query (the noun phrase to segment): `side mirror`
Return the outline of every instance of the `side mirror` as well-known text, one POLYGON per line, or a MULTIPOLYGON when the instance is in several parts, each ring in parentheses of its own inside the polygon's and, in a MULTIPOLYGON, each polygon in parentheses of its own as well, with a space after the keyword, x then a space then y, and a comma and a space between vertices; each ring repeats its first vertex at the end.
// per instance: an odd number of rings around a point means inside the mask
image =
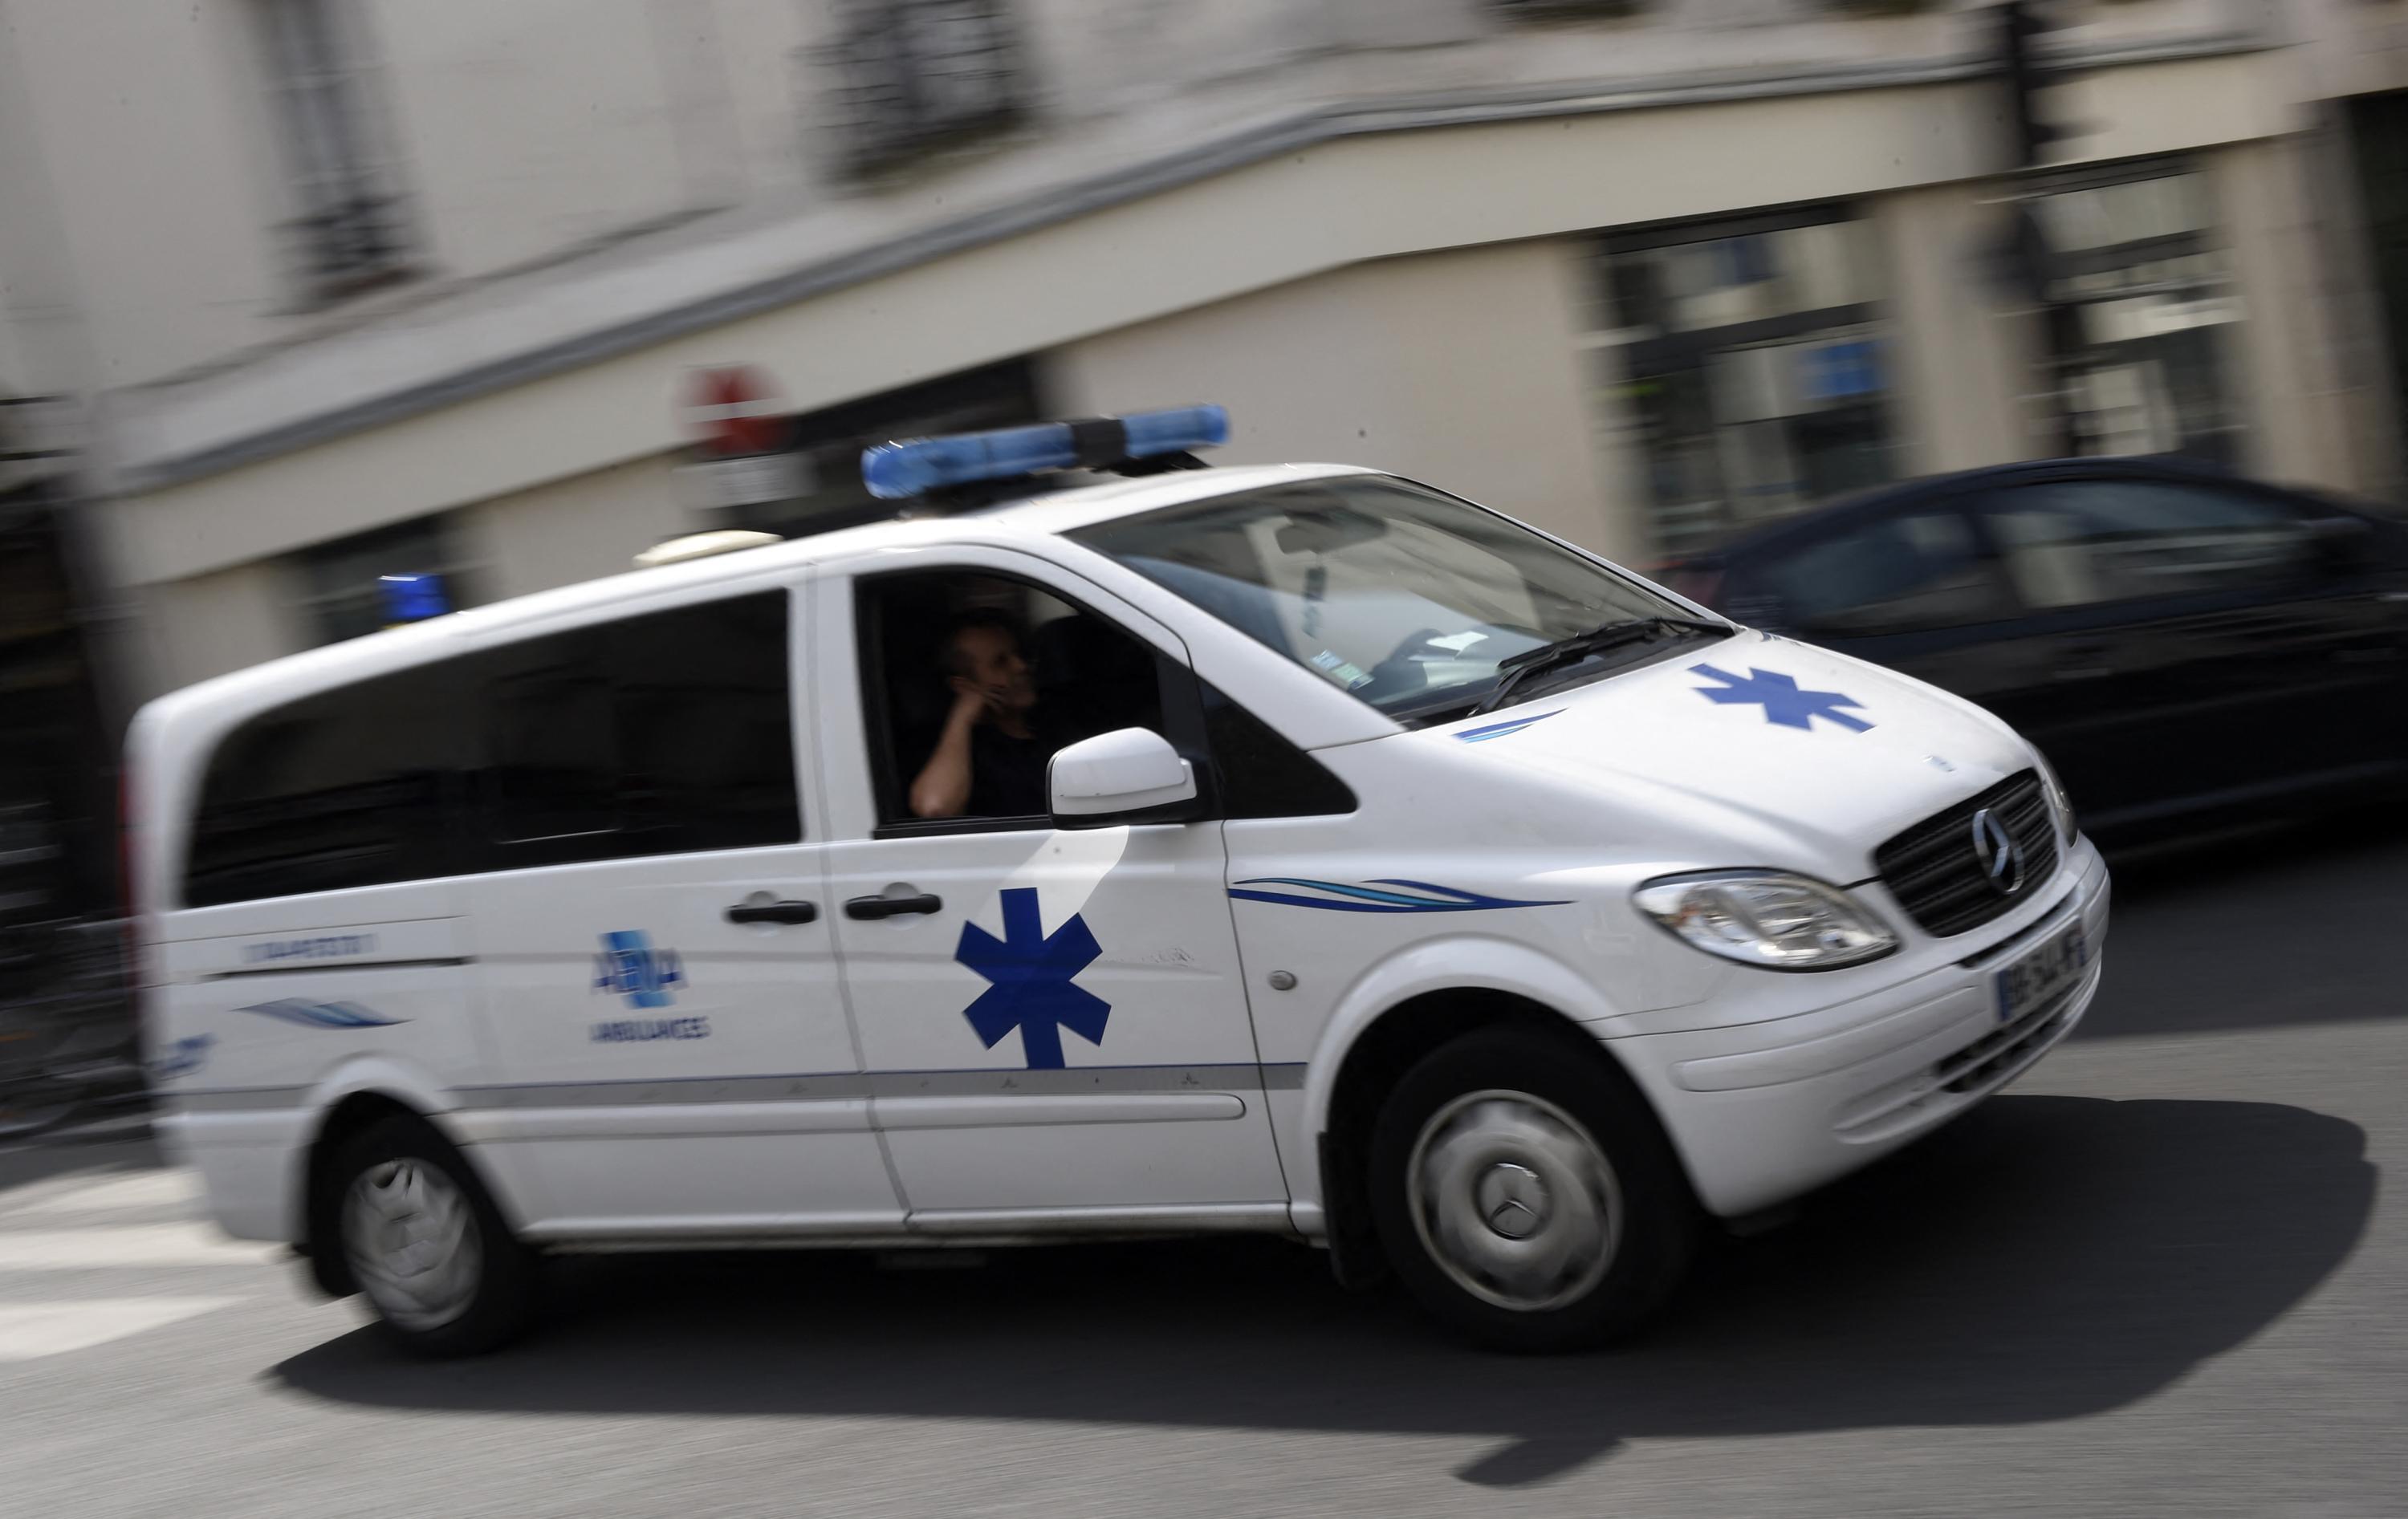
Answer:
POLYGON ((1165 738, 1145 727, 1128 727, 1088 738, 1056 751, 1049 765, 1050 808, 1060 826, 1095 826, 1125 822, 1175 821, 1175 815, 1149 816, 1195 799, 1198 794, 1193 767, 1165 738))

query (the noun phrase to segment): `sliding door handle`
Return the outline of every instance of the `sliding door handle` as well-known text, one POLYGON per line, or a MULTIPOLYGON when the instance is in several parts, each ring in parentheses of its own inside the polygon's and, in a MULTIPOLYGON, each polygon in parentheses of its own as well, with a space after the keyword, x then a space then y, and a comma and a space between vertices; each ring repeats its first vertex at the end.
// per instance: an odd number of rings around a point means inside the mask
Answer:
POLYGON ((935 914, 942 910, 942 900, 933 893, 896 896, 859 896, 846 900, 843 908, 848 917, 863 920, 878 920, 910 914, 935 914))

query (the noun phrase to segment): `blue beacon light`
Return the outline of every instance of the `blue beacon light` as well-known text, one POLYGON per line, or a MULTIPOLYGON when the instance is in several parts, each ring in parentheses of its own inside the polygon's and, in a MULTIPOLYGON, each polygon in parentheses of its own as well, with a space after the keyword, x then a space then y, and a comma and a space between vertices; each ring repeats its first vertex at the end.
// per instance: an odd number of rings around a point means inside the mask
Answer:
POLYGON ((865 450, 862 460, 863 479, 873 497, 902 500, 948 487, 1078 467, 1099 467, 1129 460, 1140 460, 1225 444, 1228 437, 1227 414, 1220 405, 1203 405, 1080 422, 1067 422, 889 443, 865 450))
POLYGON ((379 579, 379 589, 388 625, 421 621, 447 614, 451 610, 440 575, 429 573, 382 575, 379 579))

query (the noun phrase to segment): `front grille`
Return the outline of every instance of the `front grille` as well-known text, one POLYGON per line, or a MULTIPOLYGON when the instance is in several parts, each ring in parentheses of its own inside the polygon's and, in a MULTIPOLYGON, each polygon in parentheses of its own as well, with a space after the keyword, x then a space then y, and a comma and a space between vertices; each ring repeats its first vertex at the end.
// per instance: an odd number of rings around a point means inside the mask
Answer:
POLYGON ((2017 906, 2052 878, 2057 859, 2057 842, 2047 801, 2036 773, 2027 770, 1891 838, 1874 852, 1874 865, 1885 885, 1918 925, 1934 936, 1946 937, 1975 928, 2017 906), (2017 847, 2023 860, 2019 889, 2004 894, 1996 887, 1976 849, 1971 820, 1984 810, 1990 810, 2017 847))

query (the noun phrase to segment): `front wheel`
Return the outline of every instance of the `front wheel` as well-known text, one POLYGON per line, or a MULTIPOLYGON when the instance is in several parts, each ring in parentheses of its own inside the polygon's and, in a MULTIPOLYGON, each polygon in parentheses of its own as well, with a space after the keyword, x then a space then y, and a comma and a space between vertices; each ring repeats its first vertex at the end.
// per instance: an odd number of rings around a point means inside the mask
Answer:
POLYGON ((494 1205, 458 1151, 422 1120, 396 1118, 374 1125, 346 1148, 337 1182, 339 1239, 351 1277, 392 1335, 414 1352, 437 1357, 472 1354, 497 1347, 523 1331, 532 1311, 534 1261, 509 1232, 494 1205))
POLYGON ((1420 1306, 1458 1334, 1491 1348, 1526 1352, 1578 1349, 1634 1331, 1662 1304, 1686 1266, 1696 1233, 1696 1210, 1675 1157, 1640 1094, 1605 1053, 1541 1030, 1505 1028, 1466 1034, 1426 1055, 1398 1082, 1374 1123, 1370 1159, 1375 1219, 1387 1256, 1420 1306))

